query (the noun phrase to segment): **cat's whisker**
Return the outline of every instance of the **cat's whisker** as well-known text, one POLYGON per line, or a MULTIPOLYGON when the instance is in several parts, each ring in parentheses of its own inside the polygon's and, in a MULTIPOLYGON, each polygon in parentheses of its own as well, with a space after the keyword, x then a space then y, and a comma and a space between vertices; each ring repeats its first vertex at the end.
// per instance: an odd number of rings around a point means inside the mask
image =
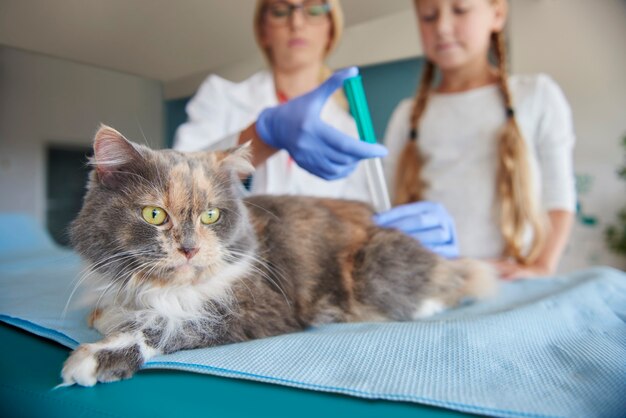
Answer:
MULTIPOLYGON (((153 255, 153 251, 149 250, 136 250, 122 255, 118 254, 117 258, 113 257, 100 263, 100 265, 94 270, 104 269, 109 264, 114 263, 127 262, 130 258, 131 264, 124 264, 124 269, 118 269, 121 270, 112 277, 108 279, 111 280, 118 281, 122 274, 128 274, 124 270, 132 267, 132 263, 136 261, 135 259, 138 257, 143 257, 153 255)), ((147 261, 142 261, 147 263, 154 262, 152 259, 147 261)))
MULTIPOLYGON (((73 283, 83 276, 82 275, 87 273, 88 272, 93 269, 94 265, 95 265, 99 264, 97 263, 93 264, 85 264, 85 265, 77 275, 75 279, 72 280, 72 284, 73 283)), ((115 256, 117 251, 122 249, 123 247, 120 245, 110 249, 110 251, 114 252, 113 256, 115 256)))
MULTIPOLYGON (((141 183, 147 186, 147 188, 152 189, 154 197, 162 195, 162 190, 159 186, 154 184, 148 179, 136 173, 131 172, 118 169, 115 173, 122 174, 132 176, 139 179, 141 183)), ((123 188, 124 194, 129 196, 133 196, 136 192, 136 190, 128 188, 123 188)), ((160 175, 157 167, 157 173, 160 175)), ((102 164, 99 161, 98 164, 102 164)), ((162 181, 161 177, 160 179, 161 183, 162 181)), ((92 164, 95 165, 95 163, 92 164)))
MULTIPOLYGON (((281 284, 276 282, 267 272, 260 268, 254 265, 254 263, 251 263, 247 266, 251 269, 274 286, 280 291, 284 298, 287 304, 290 308, 292 307, 291 303, 288 298, 286 293, 281 284)), ((238 253, 234 251, 231 251, 231 255, 237 255, 246 256, 250 258, 254 261, 260 264, 264 267, 268 268, 268 266, 265 262, 254 255, 250 254, 238 253)), ((231 257, 231 261, 237 261, 237 258, 231 257)))
POLYGON ((137 292, 137 288, 140 288, 142 283, 133 283, 133 278, 140 274, 149 275, 152 270, 158 265, 159 261, 158 259, 156 262, 150 261, 143 262, 136 266, 131 267, 126 275, 128 276, 123 282, 114 299, 117 300, 117 298, 124 290, 123 294, 126 300, 131 297, 137 292), (147 267, 150 267, 147 274, 142 271, 147 267), (131 288, 130 291, 126 291, 125 288, 131 288))
MULTIPOLYGON (((97 303, 95 307, 99 307, 101 301, 106 295, 111 290, 117 289, 117 292, 120 292, 120 288, 123 284, 125 280, 118 280, 122 275, 126 275, 126 272, 118 272, 116 275, 109 278, 110 281, 108 285, 101 289, 101 293, 97 303)), ((115 296, 112 300, 114 302, 115 300, 115 296)))
MULTIPOLYGON (((243 204, 253 206, 267 213, 277 220, 281 221, 280 220, 280 219, 277 215, 266 208, 262 207, 251 202, 247 200, 243 204)), ((223 201, 241 201, 241 199, 223 199, 223 201)))
POLYGON ((159 265, 160 261, 155 262, 157 263, 152 263, 148 271, 144 272, 140 271, 144 268, 144 266, 140 266, 137 270, 137 274, 141 274, 143 277, 148 279, 149 281, 152 277, 153 273, 154 272, 160 267, 159 265))
POLYGON ((113 255, 107 258, 102 260, 95 264, 91 266, 87 276, 98 273, 100 272, 98 271, 104 269, 114 263, 119 263, 122 261, 139 256, 144 256, 150 254, 150 251, 146 250, 138 250, 134 251, 131 251, 119 253, 113 255))
POLYGON ((145 250, 132 250, 117 252, 115 252, 111 255, 87 267, 92 270, 97 270, 102 268, 114 261, 120 261, 117 259, 118 257, 122 258, 149 254, 152 251, 143 249, 145 250))
POLYGON ((130 251, 118 253, 104 259, 99 262, 84 269, 85 273, 78 279, 74 286, 62 311, 61 315, 61 319, 64 319, 66 316, 72 299, 74 295, 80 286, 89 278, 94 275, 98 273, 98 270, 106 266, 105 263, 109 263, 113 261, 118 262, 126 258, 134 257, 143 253, 140 249, 136 251, 130 251))
POLYGON ((138 118, 136 116, 136 121, 141 134, 144 141, 144 145, 148 147, 150 147, 150 145, 145 134, 140 122, 138 118))
POLYGON ((252 299, 255 304, 256 304, 256 297, 254 293, 251 288, 250 288, 246 282, 246 280, 252 281, 252 278, 249 277, 244 275, 241 279, 240 281, 245 288, 246 288, 252 299))
POLYGON ((124 306, 124 303, 118 303, 118 299, 120 295, 127 296, 125 289, 128 285, 131 280, 135 270, 135 267, 127 271, 123 272, 123 275, 116 276, 113 280, 117 286, 117 290, 115 294, 112 299, 112 304, 124 306))
MULTIPOLYGON (((283 270, 277 266, 272 266, 263 258, 261 258, 261 255, 256 254, 254 255, 250 255, 256 262, 260 264, 264 267, 269 271, 274 271, 276 274, 276 278, 279 282, 281 286, 284 285, 283 280, 288 282, 288 278, 284 276, 286 275, 283 270)), ((229 250, 231 254, 242 257, 248 256, 248 254, 239 252, 236 250, 229 250)))
POLYGON ((99 307, 100 309, 100 304, 102 300, 111 288, 112 288, 118 284, 114 281, 112 281, 103 289, 101 293, 96 302, 95 306, 94 311, 98 311, 99 307))
POLYGON ((157 196, 160 194, 158 189, 165 189, 167 186, 165 182, 161 173, 161 169, 160 164, 155 164, 156 171, 160 186, 161 187, 155 187, 153 184, 153 188, 156 189, 157 196))

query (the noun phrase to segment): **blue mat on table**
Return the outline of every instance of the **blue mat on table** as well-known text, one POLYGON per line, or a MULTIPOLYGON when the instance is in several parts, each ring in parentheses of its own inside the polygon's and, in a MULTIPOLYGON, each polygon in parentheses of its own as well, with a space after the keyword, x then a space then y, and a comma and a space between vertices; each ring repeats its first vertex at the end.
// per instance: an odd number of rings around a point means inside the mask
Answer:
MULTIPOLYGON (((625 417, 626 411, 626 273, 608 268, 597 268, 561 277, 503 284, 498 298, 478 304, 464 306, 423 322, 377 324, 373 323, 328 325, 303 332, 225 346, 180 352, 151 359, 144 368, 166 368, 255 380, 315 390, 341 393, 365 398, 410 401, 486 415, 512 417, 625 417)), ((78 258, 73 252, 56 247, 34 221, 24 216, 0 214, 0 320, 74 348, 80 343, 98 340, 100 335, 86 326, 85 319, 90 308, 63 310, 82 268, 78 258)))

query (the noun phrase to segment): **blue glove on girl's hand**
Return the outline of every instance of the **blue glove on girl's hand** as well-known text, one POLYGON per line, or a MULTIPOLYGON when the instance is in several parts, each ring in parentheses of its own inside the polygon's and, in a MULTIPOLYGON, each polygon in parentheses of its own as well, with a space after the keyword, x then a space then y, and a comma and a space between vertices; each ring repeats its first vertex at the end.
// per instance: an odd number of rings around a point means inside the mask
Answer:
POLYGON ((387 211, 375 215, 374 220, 379 226, 398 229, 418 240, 424 246, 434 252, 446 258, 455 258, 459 256, 454 221, 443 206, 437 203, 429 202, 416 202, 395 207, 387 211))
POLYGON ((342 85, 344 80, 357 75, 359 70, 355 67, 336 72, 316 89, 276 107, 265 109, 259 116, 256 123, 256 130, 261 139, 272 147, 286 150, 299 166, 317 176, 327 180, 337 179, 347 176, 354 170, 361 159, 386 156, 387 150, 382 145, 366 143, 347 135, 324 122, 320 118, 320 113, 327 99, 342 85))

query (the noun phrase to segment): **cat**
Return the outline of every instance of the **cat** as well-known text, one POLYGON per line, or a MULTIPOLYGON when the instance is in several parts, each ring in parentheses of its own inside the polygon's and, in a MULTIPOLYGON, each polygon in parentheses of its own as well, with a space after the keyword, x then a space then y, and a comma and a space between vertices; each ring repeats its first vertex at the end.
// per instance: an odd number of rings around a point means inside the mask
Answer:
POLYGON ((105 337, 100 341, 81 345, 67 358, 62 371, 63 385, 77 384, 87 386, 131 377, 152 356, 184 350, 245 341, 299 331, 313 325, 341 322, 372 321, 409 321, 424 318, 459 303, 464 298, 491 295, 497 280, 493 271, 479 260, 446 260, 425 249, 416 240, 397 230, 378 227, 373 221, 374 210, 363 202, 296 196, 257 196, 242 198, 240 175, 254 171, 249 161, 249 144, 218 152, 183 153, 172 150, 155 150, 130 142, 112 128, 102 125, 95 135, 93 165, 82 209, 70 227, 71 244, 106 285, 88 321, 105 337))

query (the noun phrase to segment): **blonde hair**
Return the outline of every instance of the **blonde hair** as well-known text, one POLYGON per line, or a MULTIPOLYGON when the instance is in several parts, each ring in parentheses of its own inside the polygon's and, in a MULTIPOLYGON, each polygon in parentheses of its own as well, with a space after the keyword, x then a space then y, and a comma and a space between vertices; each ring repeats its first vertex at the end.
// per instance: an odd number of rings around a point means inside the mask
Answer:
MULTIPOLYGON (((513 258, 519 263, 528 264, 536 260, 545 242, 546 226, 544 216, 539 208, 538 195, 534 189, 532 179, 527 148, 514 114, 513 100, 508 84, 505 34, 501 31, 492 34, 491 47, 499 68, 499 85, 502 95, 507 118, 498 138, 498 151, 499 159, 496 180, 500 229, 505 242, 503 256, 513 258), (532 232, 533 240, 528 251, 525 252, 525 240, 529 227, 532 232)), ((428 185, 424 182, 421 175, 426 159, 419 149, 419 122, 426 108, 435 74, 435 64, 427 60, 420 85, 417 91, 410 119, 411 129, 408 140, 400 156, 395 185, 395 205, 421 200, 428 185)))
MULTIPOLYGON (((340 4, 339 0, 325 0, 330 6, 329 16, 331 23, 331 31, 330 40, 325 53, 325 58, 329 56, 336 48, 340 41, 343 33, 344 23, 344 17, 342 8, 340 4)), ((268 64, 273 67, 270 50, 263 46, 262 36, 263 26, 263 14, 268 0, 257 0, 256 3, 253 21, 253 27, 255 39, 265 58, 268 64)), ((339 105, 345 109, 348 109, 348 103, 342 90, 341 89, 332 95, 339 105)), ((324 81, 334 73, 328 66, 323 64, 320 73, 320 82, 324 81)))

